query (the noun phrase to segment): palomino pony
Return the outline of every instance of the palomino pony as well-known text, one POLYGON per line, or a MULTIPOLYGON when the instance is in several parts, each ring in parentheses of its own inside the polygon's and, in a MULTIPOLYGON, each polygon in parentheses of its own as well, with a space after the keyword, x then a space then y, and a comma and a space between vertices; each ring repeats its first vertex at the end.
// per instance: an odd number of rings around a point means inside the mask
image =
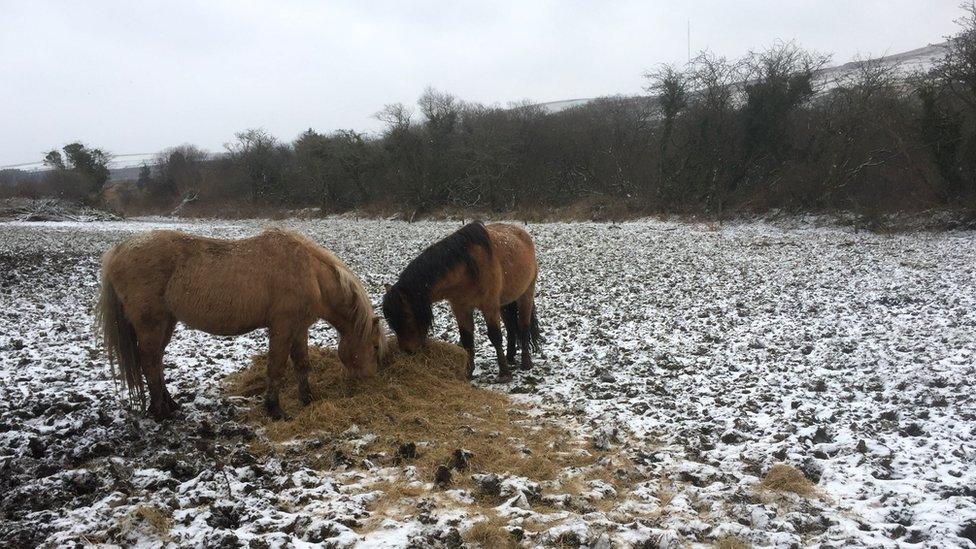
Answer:
POLYGON ((512 378, 508 363, 515 361, 517 347, 521 347, 521 368, 525 370, 532 367, 531 350, 538 351, 540 336, 534 303, 534 291, 538 270, 533 241, 525 231, 515 225, 474 222, 430 246, 407 265, 396 283, 388 288, 383 300, 383 313, 398 339, 399 346, 407 352, 414 352, 425 344, 433 321, 432 303, 448 300, 458 324, 462 346, 468 351, 468 374, 470 378, 474 368, 474 309, 480 309, 486 321, 489 339, 495 348, 500 372, 499 379, 506 382, 512 378), (500 321, 504 321, 508 337, 507 354, 503 352, 500 321))
POLYGON ((248 239, 224 240, 168 231, 155 231, 130 238, 110 249, 102 258, 101 291, 98 307, 99 326, 113 367, 116 361, 130 395, 134 390, 144 405, 144 385, 148 385, 151 412, 158 420, 172 415, 178 407, 165 387, 162 357, 178 320, 188 327, 217 335, 240 335, 265 326, 270 331, 265 406, 273 419, 285 418, 277 399, 288 357, 292 359, 303 405, 313 400, 308 380, 308 328, 319 319, 327 320, 339 332, 339 359, 354 377, 366 377, 376 373, 387 340, 359 279, 335 255, 299 234, 273 228, 248 239))

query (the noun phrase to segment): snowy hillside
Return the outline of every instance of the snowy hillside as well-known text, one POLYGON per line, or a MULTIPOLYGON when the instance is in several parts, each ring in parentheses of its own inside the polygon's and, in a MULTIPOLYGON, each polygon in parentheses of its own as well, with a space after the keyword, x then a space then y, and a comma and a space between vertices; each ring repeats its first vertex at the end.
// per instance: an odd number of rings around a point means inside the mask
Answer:
MULTIPOLYGON (((865 61, 854 61, 822 69, 818 74, 818 80, 828 88, 833 84, 840 81, 846 76, 851 74, 865 63, 879 60, 886 66, 897 67, 902 76, 930 69, 943 54, 945 43, 939 43, 904 52, 887 55, 865 61)), ((555 113, 572 108, 584 105, 601 98, 595 97, 555 101, 535 104, 549 113, 555 113)))
POLYGON ((932 68, 944 54, 946 43, 940 43, 904 52, 884 56, 866 61, 854 61, 840 65, 822 69, 819 73, 820 80, 826 83, 835 82, 856 71, 860 67, 869 62, 880 61, 884 66, 896 68, 900 74, 906 76, 918 72, 924 72, 932 68))

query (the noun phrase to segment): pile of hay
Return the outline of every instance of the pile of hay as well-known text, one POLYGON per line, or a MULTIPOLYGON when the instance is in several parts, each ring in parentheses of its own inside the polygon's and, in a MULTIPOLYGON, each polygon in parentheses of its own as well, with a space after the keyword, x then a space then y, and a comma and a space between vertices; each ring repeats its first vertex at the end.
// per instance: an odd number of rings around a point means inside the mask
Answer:
MULTIPOLYGON (((432 341, 425 352, 412 355, 393 350, 391 359, 375 378, 358 381, 348 380, 334 350, 315 348, 310 350, 311 367, 310 381, 316 400, 304 409, 298 401, 296 381, 290 367, 281 394, 281 405, 291 419, 274 423, 266 416, 261 398, 257 398, 247 416, 248 421, 263 427, 268 438, 273 442, 340 434, 356 425, 361 433, 372 433, 376 438, 355 449, 362 456, 381 454, 380 462, 393 463, 397 449, 403 443, 417 444, 417 455, 408 461, 427 472, 450 462, 456 450, 463 449, 472 452, 466 475, 455 475, 457 483, 470 483, 469 474, 473 472, 509 473, 539 480, 551 480, 564 468, 592 465, 597 457, 583 450, 582 442, 562 427, 538 417, 528 407, 516 404, 506 395, 474 386, 466 380, 466 352, 455 345, 432 341)), ((265 388, 266 355, 256 356, 251 367, 227 378, 225 388, 231 395, 261 396, 265 388)))
POLYGON ((773 465, 758 486, 762 490, 771 492, 790 493, 794 493, 804 497, 810 497, 816 494, 816 486, 798 469, 790 465, 782 463, 778 463, 773 465))

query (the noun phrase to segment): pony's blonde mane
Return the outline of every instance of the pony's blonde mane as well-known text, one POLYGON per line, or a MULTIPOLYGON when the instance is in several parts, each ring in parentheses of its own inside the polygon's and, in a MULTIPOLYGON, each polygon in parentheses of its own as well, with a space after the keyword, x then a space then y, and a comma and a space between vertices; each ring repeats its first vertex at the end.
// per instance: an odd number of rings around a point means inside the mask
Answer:
POLYGON ((343 292, 352 312, 354 336, 367 340, 373 335, 374 326, 380 331, 378 339, 380 347, 379 352, 381 359, 386 353, 386 338, 381 326, 373 322, 375 316, 371 302, 360 280, 341 259, 324 247, 320 246, 310 239, 298 233, 287 231, 291 235, 306 244, 312 255, 330 267, 335 274, 339 286, 343 292))

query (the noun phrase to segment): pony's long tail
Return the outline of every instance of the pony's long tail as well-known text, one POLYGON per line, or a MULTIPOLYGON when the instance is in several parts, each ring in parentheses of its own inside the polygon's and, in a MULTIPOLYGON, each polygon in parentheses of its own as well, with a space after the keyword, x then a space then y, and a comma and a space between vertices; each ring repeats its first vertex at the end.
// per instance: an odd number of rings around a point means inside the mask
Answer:
MULTIPOLYGON (((529 343, 533 352, 539 352, 541 343, 544 341, 542 337, 536 311, 538 307, 533 307, 529 329, 529 343)), ((519 326, 519 314, 516 301, 502 307, 501 313, 505 318, 507 323, 512 326, 519 326)), ((522 346, 519 341, 518 346, 522 346)))
POLYGON ((532 349, 532 351, 538 353, 540 350, 541 343, 545 340, 542 336, 537 315, 537 307, 533 305, 533 310, 531 315, 530 330, 530 342, 532 349))
POLYGON ((101 288, 99 299, 96 308, 96 330, 101 337, 115 378, 122 378, 130 398, 135 394, 141 406, 145 406, 145 392, 144 381, 138 359, 136 332, 132 324, 125 315, 121 302, 111 282, 105 274, 105 266, 110 258, 111 251, 104 256, 102 263, 101 288))

